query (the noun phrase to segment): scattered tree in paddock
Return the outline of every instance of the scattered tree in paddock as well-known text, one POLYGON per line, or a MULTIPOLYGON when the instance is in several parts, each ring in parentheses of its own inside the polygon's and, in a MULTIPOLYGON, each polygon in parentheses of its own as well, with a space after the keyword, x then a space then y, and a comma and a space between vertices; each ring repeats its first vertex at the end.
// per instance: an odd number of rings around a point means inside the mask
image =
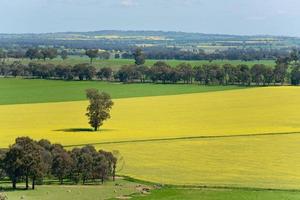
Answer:
POLYGON ((61 58, 64 60, 66 60, 68 58, 68 54, 67 50, 62 50, 60 54, 61 58))
POLYGON ((103 52, 99 52, 98 55, 99 59, 108 60, 110 57, 110 53, 106 51, 101 51, 103 52))
POLYGON ((143 53, 141 48, 137 48, 134 52, 133 55, 135 60, 135 64, 137 65, 141 65, 145 64, 145 57, 144 53, 143 53))
POLYGON ((53 48, 46 48, 48 49, 43 49, 40 51, 43 57, 44 62, 47 58, 48 58, 52 60, 52 59, 56 58, 58 54, 57 49, 53 48))
POLYGON ((97 57, 99 52, 99 50, 97 49, 88 49, 88 51, 87 49, 85 53, 90 59, 90 64, 94 63, 93 62, 93 59, 97 57))
POLYGON ((37 48, 30 48, 26 51, 25 56, 31 60, 35 59, 36 57, 37 59, 37 55, 39 51, 37 48))
POLYGON ((89 119, 89 124, 93 127, 96 132, 100 126, 102 126, 104 121, 110 118, 110 110, 111 110, 114 103, 113 102, 109 94, 103 92, 101 93, 96 89, 90 89, 86 90, 86 95, 89 100, 90 103, 88 107, 87 106, 87 111, 86 115, 89 119))

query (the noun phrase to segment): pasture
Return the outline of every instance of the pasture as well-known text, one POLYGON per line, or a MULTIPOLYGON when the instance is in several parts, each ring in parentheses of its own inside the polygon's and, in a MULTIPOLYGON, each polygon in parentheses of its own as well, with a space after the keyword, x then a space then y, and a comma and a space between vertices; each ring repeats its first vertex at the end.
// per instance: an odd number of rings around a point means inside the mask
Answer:
POLYGON ((300 197, 300 193, 295 191, 280 191, 258 190, 236 189, 210 189, 188 188, 180 188, 176 187, 174 188, 169 188, 161 190, 157 190, 153 191, 150 195, 144 196, 137 196, 132 200, 254 200, 284 200, 282 199, 289 200, 298 200, 300 197))
POLYGON ((0 105, 9 104, 18 104, 39 103, 58 102, 75 101, 86 100, 85 90, 89 88, 95 88, 101 91, 108 92, 114 99, 134 97, 156 96, 165 95, 170 95, 194 93, 198 93, 218 91, 237 89, 241 89, 246 88, 241 86, 206 86, 178 84, 131 84, 113 83, 97 81, 70 81, 52 80, 30 79, 0 78, 0 105))
POLYGON ((124 180, 118 180, 115 182, 108 182, 103 185, 87 185, 83 186, 77 185, 54 185, 56 184, 40 186, 35 190, 23 191, 25 190, 12 191, 8 191, 4 192, 7 194, 9 200, 17 200, 21 199, 28 200, 42 200, 40 199, 47 200, 59 199, 68 200, 88 200, 92 199, 97 200, 101 200, 110 199, 118 197, 122 197, 130 195, 135 193, 139 193, 136 186, 138 184, 136 183, 124 180))

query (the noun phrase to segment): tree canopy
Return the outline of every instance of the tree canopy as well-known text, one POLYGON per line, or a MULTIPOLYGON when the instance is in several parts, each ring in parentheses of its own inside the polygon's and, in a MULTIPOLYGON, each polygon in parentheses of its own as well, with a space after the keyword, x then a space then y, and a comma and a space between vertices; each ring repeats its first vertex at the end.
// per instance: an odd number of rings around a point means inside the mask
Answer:
POLYGON ((110 118, 110 110, 111 110, 113 105, 114 105, 113 101, 111 99, 110 95, 104 92, 100 93, 97 89, 90 89, 86 90, 86 95, 89 100, 90 103, 88 107, 87 106, 87 111, 86 115, 89 119, 89 124, 93 127, 96 132, 100 126, 102 126, 104 121, 110 118))

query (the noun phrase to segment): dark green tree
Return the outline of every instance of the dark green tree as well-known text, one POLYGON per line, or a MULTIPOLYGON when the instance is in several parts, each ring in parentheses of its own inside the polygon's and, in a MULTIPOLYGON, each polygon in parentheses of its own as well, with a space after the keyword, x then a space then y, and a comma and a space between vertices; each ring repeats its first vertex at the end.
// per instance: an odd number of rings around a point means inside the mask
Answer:
POLYGON ((110 67, 103 67, 105 68, 101 68, 97 73, 97 77, 102 80, 104 79, 109 80, 112 78, 113 71, 112 70, 110 67))
POLYGON ((93 62, 93 59, 97 57, 99 52, 99 50, 97 49, 88 49, 88 51, 87 49, 85 53, 90 59, 90 64, 94 63, 93 62))
POLYGON ((100 126, 102 126, 104 121, 110 118, 110 110, 111 110, 114 103, 111 99, 110 95, 104 92, 100 93, 97 89, 89 89, 87 90, 86 91, 86 95, 89 100, 89 106, 87 107, 87 111, 86 115, 89 119, 89 124, 93 127, 96 132, 100 126))
POLYGON ((39 52, 40 51, 36 48, 30 48, 26 51, 25 56, 31 60, 33 60, 34 59, 39 57, 37 56, 39 52))
POLYGON ((19 158, 21 157, 22 151, 20 147, 16 146, 11 146, 5 156, 2 162, 3 167, 7 176, 8 176, 12 183, 12 188, 15 189, 16 189, 17 185, 17 183, 21 178, 23 174, 22 163, 19 158))
POLYGON ((137 48, 134 52, 133 55, 135 60, 135 64, 137 65, 141 65, 145 64, 145 55, 143 53, 141 48, 137 48))
POLYGON ((291 74, 291 84, 294 85, 299 85, 300 83, 300 66, 298 66, 300 65, 296 66, 292 69, 291 74))
POLYGON ((251 74, 249 66, 244 64, 242 64, 237 66, 238 71, 237 78, 238 82, 239 82, 244 85, 250 85, 251 83, 251 74))
POLYGON ((52 59, 56 58, 58 54, 57 49, 53 48, 47 48, 43 49, 40 51, 42 55, 44 61, 48 58, 52 60, 52 59))
POLYGON ((68 58, 68 54, 67 50, 62 50, 64 51, 61 51, 60 55, 63 60, 66 60, 68 58))
POLYGON ((182 63, 180 64, 176 67, 178 70, 180 77, 184 82, 185 83, 192 83, 193 81, 194 73, 193 66, 192 68, 191 64, 187 63, 182 63))
POLYGON ((60 183, 63 184, 63 180, 69 175, 70 175, 72 169, 73 163, 72 157, 70 155, 61 145, 53 145, 51 153, 52 153, 53 160, 52 163, 52 174, 59 179, 60 183))
POLYGON ((281 83, 279 84, 283 85, 287 76, 288 70, 288 65, 283 63, 281 64, 276 64, 275 68, 274 69, 274 77, 275 83, 281 83))

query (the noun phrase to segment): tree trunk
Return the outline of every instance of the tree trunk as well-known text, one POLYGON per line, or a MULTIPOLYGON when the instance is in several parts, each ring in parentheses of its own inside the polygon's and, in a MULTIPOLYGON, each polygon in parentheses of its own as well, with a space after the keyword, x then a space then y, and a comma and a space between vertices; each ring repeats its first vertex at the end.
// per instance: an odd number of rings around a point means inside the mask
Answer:
POLYGON ((27 174, 25 178, 26 180, 26 190, 30 189, 29 188, 29 178, 27 174))
POLYGON ((94 131, 97 131, 98 129, 98 127, 94 127, 94 131))
POLYGON ((13 180, 12 182, 12 186, 15 191, 16 188, 16 184, 17 186, 16 181, 17 180, 13 180))
POLYGON ((116 168, 116 164, 114 164, 113 169, 113 181, 115 181, 116 168))
POLYGON ((35 177, 33 177, 32 182, 32 190, 35 190, 35 177))

